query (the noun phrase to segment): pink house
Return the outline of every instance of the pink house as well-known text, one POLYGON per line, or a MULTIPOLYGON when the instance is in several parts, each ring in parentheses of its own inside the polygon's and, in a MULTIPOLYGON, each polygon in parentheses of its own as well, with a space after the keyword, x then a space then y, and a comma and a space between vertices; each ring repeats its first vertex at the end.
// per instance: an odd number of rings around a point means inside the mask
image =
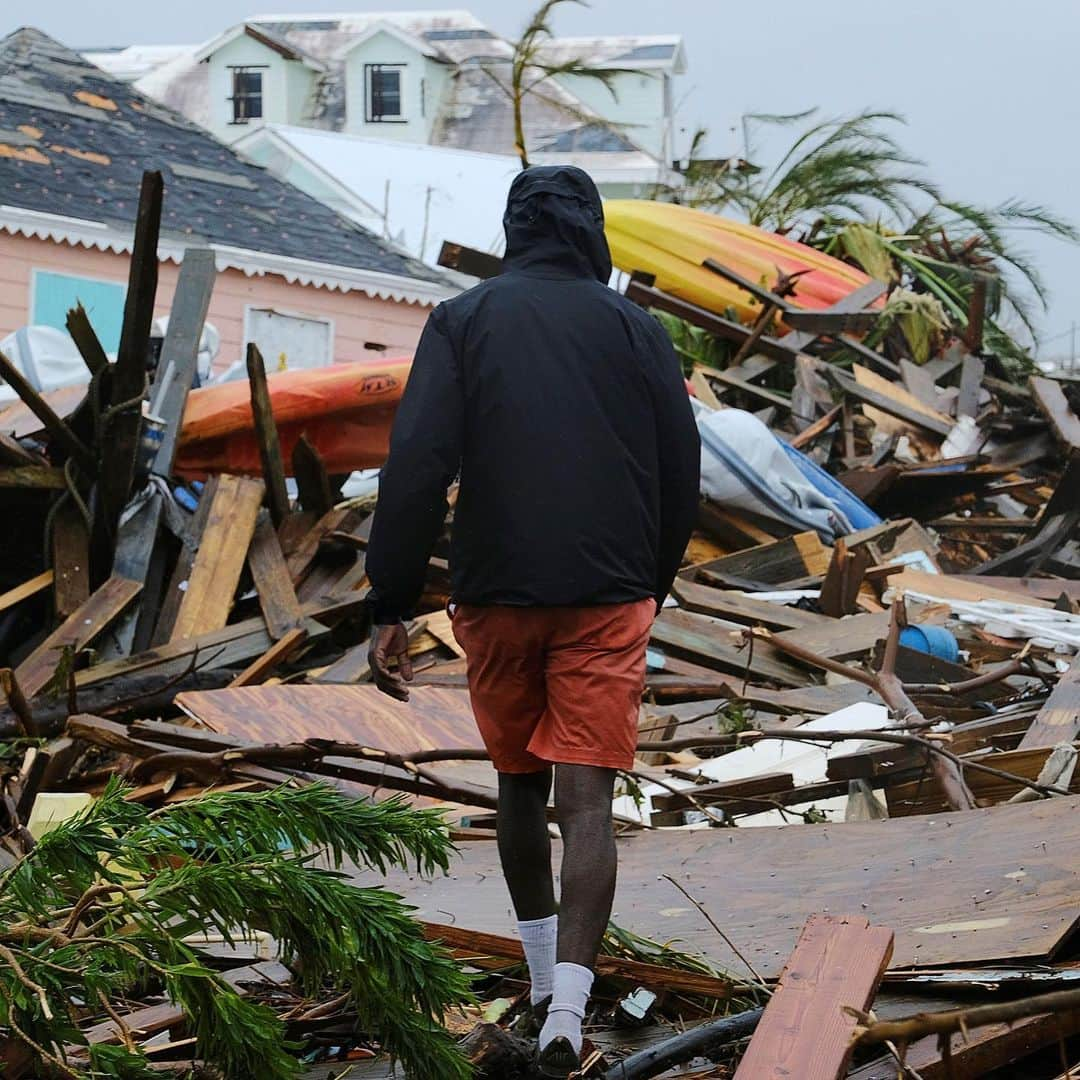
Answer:
POLYGON ((167 316, 185 247, 212 247, 219 271, 207 320, 221 335, 215 368, 221 369, 241 358, 246 342, 257 342, 270 367, 309 367, 411 351, 432 306, 458 290, 449 279, 232 151, 201 128, 138 94, 39 32, 23 28, 0 42, 0 337, 29 324, 63 327, 67 309, 82 301, 106 351, 114 351, 118 341, 140 178, 144 169, 160 169, 165 181, 156 313, 167 316))

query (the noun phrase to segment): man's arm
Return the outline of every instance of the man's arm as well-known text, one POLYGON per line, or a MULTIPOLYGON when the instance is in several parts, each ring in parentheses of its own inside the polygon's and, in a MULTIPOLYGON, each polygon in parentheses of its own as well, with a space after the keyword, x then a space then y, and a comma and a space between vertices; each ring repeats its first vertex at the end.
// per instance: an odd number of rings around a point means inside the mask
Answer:
POLYGON ((651 378, 656 424, 660 477, 660 528, 657 565, 656 601, 658 612, 670 590, 697 520, 700 476, 700 440, 681 367, 667 333, 655 319, 649 318, 645 336, 651 355, 646 361, 651 378))
MULTIPOLYGON (((404 630, 397 625, 414 608, 422 592, 428 561, 447 512, 447 488, 459 470, 462 448, 464 403, 460 371, 446 331, 444 311, 438 309, 428 318, 393 427, 388 461, 380 476, 378 502, 366 556, 366 570, 372 586, 371 600, 376 628, 372 637, 373 661, 385 663, 387 655, 398 656, 400 671, 409 675, 404 630), (379 625, 395 632, 379 634, 379 625)), ((396 696, 406 696, 400 684, 396 696)))

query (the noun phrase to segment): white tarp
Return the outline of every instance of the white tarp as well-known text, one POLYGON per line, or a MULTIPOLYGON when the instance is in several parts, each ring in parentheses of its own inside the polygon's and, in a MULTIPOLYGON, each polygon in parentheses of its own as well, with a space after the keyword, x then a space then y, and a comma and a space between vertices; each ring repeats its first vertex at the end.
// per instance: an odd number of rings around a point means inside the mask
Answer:
MULTIPOLYGON (((46 326, 27 326, 9 335, 0 342, 0 349, 30 383, 35 390, 46 391, 89 382, 90 372, 69 335, 62 331, 46 326)), ((0 379, 0 404, 16 400, 18 396, 10 386, 0 379)))

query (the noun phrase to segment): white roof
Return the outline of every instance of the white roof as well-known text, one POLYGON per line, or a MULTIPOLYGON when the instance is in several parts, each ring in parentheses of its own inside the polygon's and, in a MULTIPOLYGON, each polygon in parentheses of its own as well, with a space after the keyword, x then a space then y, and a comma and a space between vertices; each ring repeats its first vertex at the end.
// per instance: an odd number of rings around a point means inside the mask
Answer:
POLYGON ((576 59, 595 68, 624 68, 636 70, 662 69, 681 75, 687 67, 682 35, 675 34, 662 35, 614 35, 583 37, 557 37, 539 44, 539 54, 547 63, 560 63, 576 59))
POLYGON ((180 45, 134 45, 122 48, 89 50, 82 53, 86 60, 115 77, 127 81, 132 81, 191 51, 192 46, 180 45))
POLYGON ((466 151, 388 140, 380 140, 302 127, 267 124, 245 136, 236 146, 242 151, 267 138, 322 179, 348 192, 356 201, 353 214, 368 228, 391 239, 413 256, 435 265, 442 243, 447 240, 487 252, 500 253, 503 245, 502 215, 509 187, 520 166, 516 157, 466 151))

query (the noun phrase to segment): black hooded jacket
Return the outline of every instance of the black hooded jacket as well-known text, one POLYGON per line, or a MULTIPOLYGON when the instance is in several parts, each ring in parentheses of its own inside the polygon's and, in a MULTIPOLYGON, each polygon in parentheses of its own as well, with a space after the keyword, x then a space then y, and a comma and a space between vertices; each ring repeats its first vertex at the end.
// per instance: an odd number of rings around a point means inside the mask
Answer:
POLYGON ((666 596, 697 516, 700 443, 680 369, 668 336, 653 317, 606 286, 612 270, 599 194, 587 174, 571 166, 533 167, 515 177, 504 217, 507 245, 502 274, 437 307, 427 322, 396 418, 366 559, 377 622, 390 622, 412 611, 421 594, 426 566, 446 513, 448 484, 460 474, 451 550, 452 593, 459 603, 539 606, 592 605, 666 596))

